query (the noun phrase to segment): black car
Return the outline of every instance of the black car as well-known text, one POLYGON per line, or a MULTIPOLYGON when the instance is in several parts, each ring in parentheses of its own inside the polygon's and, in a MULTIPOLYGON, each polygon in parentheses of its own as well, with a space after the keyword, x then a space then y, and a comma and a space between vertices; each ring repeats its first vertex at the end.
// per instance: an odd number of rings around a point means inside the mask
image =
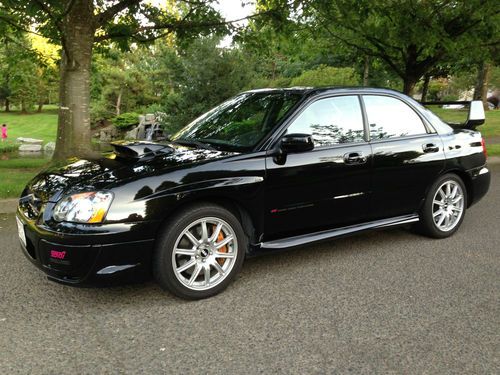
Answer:
POLYGON ((244 92, 201 116, 164 143, 124 142, 114 144, 114 151, 94 160, 74 160, 66 166, 50 168, 31 180, 20 198, 17 219, 21 244, 26 256, 53 280, 72 285, 90 285, 153 276, 162 287, 181 297, 193 299, 208 297, 222 291, 239 271, 246 256, 270 252, 367 230, 412 223, 423 234, 436 238, 448 237, 458 229, 468 208, 486 195, 490 182, 484 141, 474 127, 484 122, 482 107, 472 102, 468 122, 460 129, 452 128, 411 98, 391 90, 362 88, 291 88, 244 92))

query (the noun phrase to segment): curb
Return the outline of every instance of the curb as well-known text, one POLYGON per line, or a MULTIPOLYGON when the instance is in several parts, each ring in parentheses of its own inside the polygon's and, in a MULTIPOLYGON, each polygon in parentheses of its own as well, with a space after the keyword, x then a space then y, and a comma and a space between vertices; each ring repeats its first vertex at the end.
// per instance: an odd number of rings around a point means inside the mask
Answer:
MULTIPOLYGON (((0 200, 0 214, 14 213, 15 212, 17 208, 18 201, 17 197, 12 199, 8 199, 0 200)), ((495 165, 500 164, 500 156, 490 156, 492 157, 488 157, 488 162, 487 160, 488 165, 495 165)))
POLYGON ((13 213, 15 212, 17 208, 18 201, 17 197, 12 199, 6 199, 0 200, 0 214, 13 213))
POLYGON ((488 165, 495 164, 500 164, 500 156, 489 156, 487 159, 487 163, 488 165))

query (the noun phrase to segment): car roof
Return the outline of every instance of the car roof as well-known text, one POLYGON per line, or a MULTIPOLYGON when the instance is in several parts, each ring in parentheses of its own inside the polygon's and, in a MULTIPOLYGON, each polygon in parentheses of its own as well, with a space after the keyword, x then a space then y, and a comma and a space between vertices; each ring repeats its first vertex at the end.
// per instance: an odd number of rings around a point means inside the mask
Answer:
POLYGON ((400 92, 395 90, 386 88, 382 88, 354 86, 338 86, 316 87, 306 87, 296 86, 298 87, 274 88, 264 88, 245 91, 245 93, 289 92, 297 93, 307 95, 317 94, 324 93, 349 93, 353 92, 360 93, 383 93, 401 96, 405 95, 400 92))

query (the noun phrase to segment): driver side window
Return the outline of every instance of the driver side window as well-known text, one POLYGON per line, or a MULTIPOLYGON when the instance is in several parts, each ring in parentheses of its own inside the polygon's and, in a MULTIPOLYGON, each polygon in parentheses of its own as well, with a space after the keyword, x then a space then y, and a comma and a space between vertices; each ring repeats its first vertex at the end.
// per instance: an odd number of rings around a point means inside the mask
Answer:
POLYGON ((299 115, 287 129, 287 134, 300 133, 312 135, 315 147, 346 143, 360 142, 364 142, 364 131, 363 120, 360 103, 357 96, 341 96, 329 98, 320 99, 310 105, 299 115))

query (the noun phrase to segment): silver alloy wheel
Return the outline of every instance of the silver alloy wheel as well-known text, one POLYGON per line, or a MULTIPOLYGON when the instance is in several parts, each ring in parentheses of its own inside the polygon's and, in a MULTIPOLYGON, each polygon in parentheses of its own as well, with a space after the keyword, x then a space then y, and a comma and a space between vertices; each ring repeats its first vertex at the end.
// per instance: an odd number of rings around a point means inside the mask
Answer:
POLYGON ((195 221, 187 226, 177 238, 172 256, 172 263, 175 275, 182 285, 192 290, 206 290, 212 288, 220 283, 228 276, 236 262, 237 254, 237 239, 233 228, 226 222, 220 218, 210 217, 205 217, 195 221))
POLYGON ((432 206, 433 222, 439 230, 446 232, 451 231, 459 223, 464 211, 464 193, 459 183, 452 180, 447 180, 437 190, 434 196, 432 206))

